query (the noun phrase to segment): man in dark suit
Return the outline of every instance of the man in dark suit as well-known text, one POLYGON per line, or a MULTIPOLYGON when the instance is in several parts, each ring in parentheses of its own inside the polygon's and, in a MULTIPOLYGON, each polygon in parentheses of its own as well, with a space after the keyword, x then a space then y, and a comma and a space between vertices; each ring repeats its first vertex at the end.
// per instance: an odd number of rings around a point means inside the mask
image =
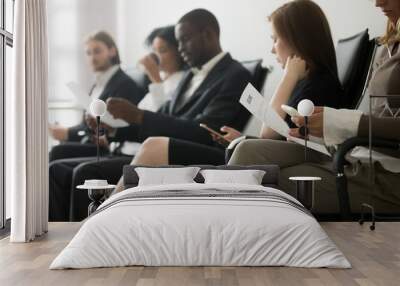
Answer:
MULTIPOLYGON (((137 106, 122 99, 108 99, 108 109, 116 118, 120 118, 130 123, 129 127, 112 130, 109 134, 109 140, 127 140, 141 142, 152 136, 164 136, 174 138, 169 141, 169 150, 174 152, 176 158, 191 156, 183 148, 181 153, 180 146, 188 144, 197 144, 208 147, 214 146, 214 142, 208 132, 200 127, 198 123, 204 123, 217 130, 224 125, 230 124, 239 130, 243 129, 249 118, 249 113, 240 105, 239 100, 242 91, 251 79, 250 73, 227 53, 222 52, 219 40, 219 25, 214 15, 205 9, 197 9, 188 13, 180 19, 176 27, 176 32, 180 51, 185 61, 192 68, 186 74, 178 87, 172 100, 168 102, 156 113, 140 110, 137 106)), ((125 158, 121 159, 114 158, 110 160, 103 160, 99 163, 93 162, 80 165, 74 169, 72 185, 71 212, 71 220, 82 220, 86 215, 86 208, 88 201, 86 194, 74 191, 75 186, 82 183, 86 179, 103 178, 108 179, 110 183, 116 183, 122 174, 122 166, 131 162, 125 158)))
POLYGON ((249 117, 249 113, 243 108, 239 102, 240 95, 246 84, 251 80, 250 75, 241 64, 231 58, 230 54, 222 52, 219 39, 219 25, 214 15, 203 9, 197 9, 190 12, 181 18, 175 28, 176 37, 179 42, 179 49, 182 56, 191 68, 185 75, 172 100, 164 105, 159 112, 155 113, 141 110, 134 105, 119 99, 108 99, 108 110, 117 118, 121 118, 130 123, 130 127, 116 130, 115 137, 119 140, 124 138, 141 142, 147 140, 138 154, 143 157, 144 149, 151 149, 146 152, 152 157, 143 163, 150 164, 176 164, 223 163, 224 155, 222 149, 209 153, 205 157, 201 149, 208 148, 215 145, 208 131, 200 127, 200 122, 214 129, 218 130, 228 122, 242 130, 249 117), (191 148, 195 148, 195 152, 186 152, 191 148), (196 153, 202 155, 196 157, 196 153))
MULTIPOLYGON (((91 156, 96 156, 97 146, 92 143, 93 137, 91 131, 95 125, 93 118, 86 115, 78 125, 68 128, 58 125, 50 126, 50 134, 56 139, 61 141, 61 144, 53 147, 50 153, 50 164, 49 169, 50 177, 49 188, 50 186, 49 199, 50 203, 49 208, 49 217, 51 221, 62 221, 69 220, 69 214, 70 188, 73 170, 77 163, 82 163, 92 159, 91 156)), ((121 70, 119 54, 114 41, 108 33, 101 31, 88 37, 86 44, 86 53, 90 64, 93 70, 96 74, 96 81, 90 92, 91 98, 98 98, 105 101, 110 98, 121 98, 136 105, 145 95, 145 91, 141 90, 133 80, 121 70)), ((107 138, 101 136, 102 148, 102 153, 108 153, 108 145, 107 138)))
MULTIPOLYGON (((144 97, 145 93, 119 66, 120 62, 119 53, 115 43, 111 36, 103 30, 88 37, 86 41, 86 53, 92 69, 96 75, 96 81, 89 93, 92 98, 98 98, 104 101, 113 97, 122 98, 136 104, 144 97)), ((55 160, 75 157, 92 156, 96 156, 96 146, 91 143, 92 137, 92 133, 88 123, 93 125, 93 119, 83 116, 82 120, 78 125, 67 128, 59 125, 51 125, 49 129, 51 136, 55 139, 61 141, 61 144, 53 147, 50 153, 50 162, 55 160)), ((107 148, 105 140, 103 138, 104 152, 107 148)))

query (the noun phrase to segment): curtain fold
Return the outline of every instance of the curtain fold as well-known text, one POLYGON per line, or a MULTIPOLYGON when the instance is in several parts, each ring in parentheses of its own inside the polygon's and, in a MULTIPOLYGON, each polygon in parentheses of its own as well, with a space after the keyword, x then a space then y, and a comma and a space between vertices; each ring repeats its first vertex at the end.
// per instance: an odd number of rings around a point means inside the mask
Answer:
POLYGON ((48 148, 47 125, 48 69, 47 21, 46 6, 46 0, 21 0, 15 2, 14 42, 13 55, 14 62, 13 79, 13 91, 11 97, 5 100, 9 102, 6 114, 7 127, 6 132, 6 148, 7 152, 6 159, 7 168, 6 175, 6 187, 11 189, 11 242, 28 242, 48 231, 48 148))

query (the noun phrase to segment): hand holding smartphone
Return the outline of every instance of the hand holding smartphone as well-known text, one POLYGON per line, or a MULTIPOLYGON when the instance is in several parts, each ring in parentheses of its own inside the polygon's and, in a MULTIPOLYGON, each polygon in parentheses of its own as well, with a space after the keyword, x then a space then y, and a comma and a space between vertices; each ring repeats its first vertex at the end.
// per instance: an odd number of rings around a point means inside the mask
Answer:
POLYGON ((215 141, 224 146, 227 146, 230 142, 224 138, 224 135, 210 128, 205 124, 202 124, 201 122, 200 127, 201 127, 207 130, 212 136, 216 138, 216 140, 215 141))

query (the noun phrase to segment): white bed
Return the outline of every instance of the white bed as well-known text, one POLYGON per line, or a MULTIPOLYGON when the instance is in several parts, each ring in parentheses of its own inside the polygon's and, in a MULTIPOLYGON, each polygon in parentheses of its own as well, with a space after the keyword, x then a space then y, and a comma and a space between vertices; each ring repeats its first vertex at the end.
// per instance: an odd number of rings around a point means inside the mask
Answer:
POLYGON ((193 183, 158 186, 146 186, 132 188, 113 196, 101 205, 96 213, 85 221, 79 231, 68 245, 51 264, 50 269, 108 267, 135 265, 156 266, 277 266, 351 268, 350 264, 342 253, 330 239, 314 218, 295 199, 281 191, 263 186, 223 184, 203 184, 193 183))

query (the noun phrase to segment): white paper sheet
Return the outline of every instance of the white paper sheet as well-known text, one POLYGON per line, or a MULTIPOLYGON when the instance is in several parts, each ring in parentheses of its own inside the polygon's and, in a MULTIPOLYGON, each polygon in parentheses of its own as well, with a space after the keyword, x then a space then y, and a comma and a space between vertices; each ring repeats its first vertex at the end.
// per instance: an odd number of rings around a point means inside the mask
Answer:
POLYGON ((117 119, 115 118, 107 111, 101 118, 101 122, 102 122, 114 128, 119 128, 128 127, 129 125, 127 122, 121 119, 117 119))
POLYGON ((267 121, 266 120, 267 113, 268 107, 268 103, 264 98, 257 90, 253 85, 249 83, 246 87, 242 94, 240 99, 240 103, 251 113, 258 119, 263 122, 267 121))
MULTIPOLYGON (((81 107, 88 111, 92 100, 88 93, 85 92, 78 83, 74 82, 70 82, 65 85, 70 89, 70 90, 73 94, 75 96, 76 104, 81 107)), ((121 119, 115 119, 107 110, 106 113, 101 118, 101 122, 102 122, 114 128, 120 128, 129 126, 129 124, 125 121, 121 119)))
MULTIPOLYGON (((314 150, 329 156, 331 157, 331 155, 327 150, 325 146, 308 140, 307 143, 307 147, 314 150)), ((305 140, 303 139, 290 136, 287 138, 291 141, 299 144, 305 146, 305 140)))
MULTIPOLYGON (((289 131, 290 129, 286 122, 284 121, 274 109, 270 107, 268 103, 262 95, 249 83, 243 92, 239 102, 251 113, 257 118, 263 122, 269 127, 282 136, 287 138, 291 141, 304 146, 306 140, 289 136, 289 131)), ((323 144, 323 139, 311 136, 309 141, 308 139, 307 146, 310 148, 326 155, 331 156, 331 155, 323 144)))
POLYGON ((75 101, 77 105, 78 105, 86 110, 88 110, 91 102, 91 99, 88 93, 86 93, 78 83, 74 82, 69 82, 65 85, 68 87, 75 97, 75 101))

